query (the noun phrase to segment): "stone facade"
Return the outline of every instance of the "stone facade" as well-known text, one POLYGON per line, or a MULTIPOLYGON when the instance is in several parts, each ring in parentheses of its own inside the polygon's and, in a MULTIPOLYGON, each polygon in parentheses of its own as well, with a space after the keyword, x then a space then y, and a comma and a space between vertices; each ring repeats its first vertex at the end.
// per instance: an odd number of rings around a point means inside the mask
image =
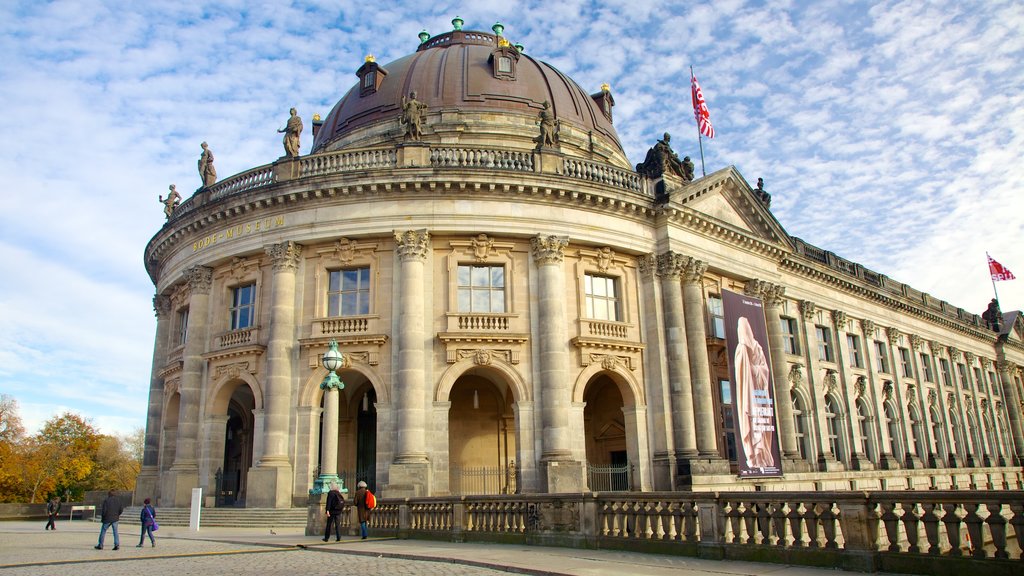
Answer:
MULTIPOLYGON (((483 106, 467 101, 447 107, 420 89, 425 108, 421 141, 404 141, 398 104, 383 102, 370 122, 350 111, 428 76, 405 59, 377 68, 378 86, 350 92, 331 115, 311 154, 250 170, 199 190, 178 207, 145 249, 158 319, 140 496, 157 495, 161 506, 187 506, 192 487, 203 487, 209 504, 283 508, 304 503, 323 462, 336 462, 347 488, 363 478, 386 497, 512 492, 543 493, 619 489, 848 489, 850 471, 885 470, 858 476, 861 488, 942 488, 959 468, 1017 470, 1024 452, 1020 416, 1024 325, 1016 314, 1000 336, 973 315, 790 236, 732 166, 687 183, 669 173, 655 179, 639 176, 629 165, 600 103, 573 84, 563 94, 533 83, 553 69, 519 53, 513 75, 478 80, 485 93, 491 81, 523 85, 516 106, 483 106), (783 477, 740 481, 730 458, 729 400, 720 393, 729 367, 716 321, 722 289, 747 294, 765 301, 783 477), (344 356, 337 412, 324 407, 322 356, 333 339, 344 356), (560 123, 554 146, 536 147, 536 116, 546 100, 560 123), (337 413, 337 454, 322 458, 321 417, 337 413)), ((466 60, 510 47, 494 35, 454 33, 406 58, 457 48, 466 60)))

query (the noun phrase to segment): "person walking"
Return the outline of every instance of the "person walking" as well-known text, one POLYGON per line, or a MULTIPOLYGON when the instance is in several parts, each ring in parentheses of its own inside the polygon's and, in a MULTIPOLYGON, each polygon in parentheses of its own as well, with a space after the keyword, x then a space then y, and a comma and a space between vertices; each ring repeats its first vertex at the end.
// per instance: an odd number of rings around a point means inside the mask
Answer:
POLYGON ((59 514, 61 506, 61 501, 59 497, 54 497, 48 502, 47 507, 48 521, 45 527, 45 530, 56 530, 55 526, 55 522, 59 514))
POLYGON ((108 528, 112 528, 114 541, 113 550, 119 550, 119 543, 118 524, 119 518, 123 511, 123 505, 113 490, 109 490, 107 498, 103 502, 101 508, 101 518, 102 524, 98 543, 94 548, 98 550, 103 550, 105 534, 108 528))
POLYGON ((355 496, 355 502, 357 509, 360 528, 361 538, 366 540, 368 533, 368 524, 370 516, 370 509, 367 504, 367 497, 368 491, 366 481, 359 481, 357 484, 357 490, 355 496))
POLYGON ((331 531, 331 526, 333 521, 335 531, 336 541, 340 541, 341 521, 344 503, 344 498, 337 484, 331 484, 331 488, 328 494, 326 502, 326 510, 327 518, 323 540, 324 542, 328 542, 331 531))
POLYGON ((146 498, 140 514, 141 527, 140 542, 136 547, 138 548, 143 546, 147 533, 153 547, 155 547, 155 539, 153 533, 156 527, 155 514, 155 510, 151 504, 151 500, 146 498))

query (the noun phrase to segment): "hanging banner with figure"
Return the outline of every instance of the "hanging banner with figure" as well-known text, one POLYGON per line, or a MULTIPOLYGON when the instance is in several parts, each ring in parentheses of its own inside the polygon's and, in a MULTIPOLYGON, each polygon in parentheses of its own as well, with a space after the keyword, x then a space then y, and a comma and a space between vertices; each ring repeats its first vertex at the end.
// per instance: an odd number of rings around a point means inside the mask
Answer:
POLYGON ((777 436, 774 390, 765 317, 762 301, 757 298, 723 290, 722 294, 727 350, 730 366, 731 387, 736 408, 734 414, 737 433, 737 460, 740 478, 778 476, 782 474, 780 453, 777 436))

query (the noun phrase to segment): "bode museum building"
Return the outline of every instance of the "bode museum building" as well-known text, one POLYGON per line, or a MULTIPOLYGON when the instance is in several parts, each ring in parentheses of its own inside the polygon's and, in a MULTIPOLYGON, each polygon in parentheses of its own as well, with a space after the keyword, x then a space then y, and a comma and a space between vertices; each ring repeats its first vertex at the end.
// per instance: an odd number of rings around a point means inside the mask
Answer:
POLYGON ((638 164, 630 164, 616 135, 613 97, 607 85, 592 92, 505 39, 499 24, 491 32, 463 31, 458 20, 454 30, 431 37, 423 32, 415 52, 390 63, 354 62, 355 83, 322 121, 315 116, 307 132, 295 110, 284 131, 284 156, 270 164, 217 180, 210 146, 199 159, 204 185, 183 202, 175 190, 166 201, 167 221, 145 248, 145 264, 155 287, 156 331, 144 460, 136 491, 169 507, 188 506, 193 488, 202 488, 208 506, 297 507, 337 478, 349 489, 363 479, 383 497, 608 491, 1016 488, 1022 485, 1021 368, 1024 364, 1024 322, 1018 312, 971 313, 790 235, 771 214, 769 195, 730 166, 700 177, 665 134, 638 164), (300 140, 313 132, 312 153, 299 155, 300 140))

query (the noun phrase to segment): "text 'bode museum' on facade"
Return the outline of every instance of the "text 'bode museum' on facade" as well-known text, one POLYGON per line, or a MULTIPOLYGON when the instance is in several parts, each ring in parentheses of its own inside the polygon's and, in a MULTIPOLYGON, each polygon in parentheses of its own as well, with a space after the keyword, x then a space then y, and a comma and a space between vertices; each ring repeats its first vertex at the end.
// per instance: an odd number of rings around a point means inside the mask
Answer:
POLYGON ((457 19, 455 30, 432 37, 423 32, 416 51, 391 63, 354 62, 355 83, 323 120, 312 118, 312 153, 301 156, 302 117, 293 110, 284 129, 284 155, 274 162, 217 181, 213 143, 203 145, 199 165, 203 186, 183 202, 172 186, 166 223, 145 248, 145 263, 156 288, 157 327, 140 494, 157 495, 162 506, 188 506, 193 488, 202 487, 207 506, 304 507, 310 492, 337 478, 348 488, 363 479, 383 497, 598 491, 884 489, 1019 487, 1024 449, 1020 412, 1024 324, 1017 312, 982 318, 790 235, 770 213, 770 196, 729 166, 695 178, 689 158, 679 159, 662 127, 649 126, 653 147, 639 165, 628 161, 614 128, 614 100, 608 85, 592 93, 506 39, 499 24, 490 32, 463 31, 457 19), (325 352, 339 366, 330 379, 325 352))

